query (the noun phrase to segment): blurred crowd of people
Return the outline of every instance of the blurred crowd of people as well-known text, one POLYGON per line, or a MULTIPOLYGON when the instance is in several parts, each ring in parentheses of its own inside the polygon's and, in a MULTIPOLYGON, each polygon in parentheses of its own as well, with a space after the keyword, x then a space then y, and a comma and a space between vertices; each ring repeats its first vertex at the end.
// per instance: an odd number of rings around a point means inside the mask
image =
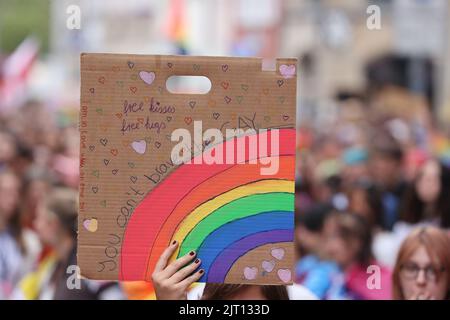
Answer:
POLYGON ((42 103, 29 102, 21 107, 0 116, 0 299, 83 299, 124 298, 124 293, 117 283, 81 280, 81 285, 77 285, 77 270, 68 268, 76 265, 76 249, 78 202, 79 135, 78 131, 76 113, 64 112, 55 112, 42 103), (68 283, 72 283, 80 290, 70 290, 68 283))
MULTIPOLYGON (((450 145, 448 132, 439 131, 433 122, 427 102, 400 88, 388 87, 368 96, 340 95, 335 98, 339 117, 324 128, 301 122, 298 133, 298 148, 299 172, 296 188, 296 237, 299 259, 296 269, 296 282, 318 299, 448 299, 450 291, 450 145)), ((76 265, 76 240, 79 137, 76 112, 53 111, 41 103, 29 102, 15 110, 0 115, 0 299, 119 299, 130 298, 122 283, 82 280, 81 290, 69 290, 70 274, 67 266, 76 265)), ((208 296, 225 298, 229 295, 209 287, 208 296)), ((229 293, 238 290, 221 287, 229 293)))
POLYGON ((366 95, 342 94, 336 98, 339 115, 335 121, 325 128, 303 125, 299 132, 300 173, 296 188, 296 238, 300 259, 296 267, 297 282, 303 284, 321 299, 448 299, 450 295, 450 165, 449 160, 450 144, 445 132, 439 131, 434 123, 427 100, 399 87, 386 86, 366 95))

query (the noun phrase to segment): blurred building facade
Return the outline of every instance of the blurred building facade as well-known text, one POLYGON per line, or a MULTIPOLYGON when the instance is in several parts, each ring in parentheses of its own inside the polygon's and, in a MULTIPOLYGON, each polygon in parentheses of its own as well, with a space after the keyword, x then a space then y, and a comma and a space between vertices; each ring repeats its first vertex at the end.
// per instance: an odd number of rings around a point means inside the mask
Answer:
POLYGON ((54 100, 55 105, 78 105, 79 67, 79 54, 84 51, 125 53, 260 56, 265 59, 263 64, 264 68, 272 68, 276 56, 292 56, 300 58, 299 89, 299 120, 316 121, 319 125, 331 121, 338 111, 332 102, 339 92, 360 92, 367 87, 367 65, 379 58, 388 55, 400 57, 405 60, 404 85, 408 91, 422 95, 430 94, 427 90, 427 81, 432 81, 431 106, 435 117, 442 125, 450 123, 450 57, 448 23, 450 12, 448 0, 367 0, 363 1, 341 0, 169 0, 165 1, 149 0, 50 0, 50 10, 49 53, 41 59, 40 67, 34 74, 34 83, 38 82, 37 88, 29 92, 39 92, 40 98, 54 100), (81 29, 68 29, 67 24, 71 5, 80 8, 81 29), (380 8, 380 29, 371 30, 367 24, 372 14, 367 10, 372 4, 380 8), (54 98, 55 92, 64 93, 64 98, 54 98), (431 79, 426 78, 431 71, 431 79), (52 90, 44 89, 51 86, 52 90))

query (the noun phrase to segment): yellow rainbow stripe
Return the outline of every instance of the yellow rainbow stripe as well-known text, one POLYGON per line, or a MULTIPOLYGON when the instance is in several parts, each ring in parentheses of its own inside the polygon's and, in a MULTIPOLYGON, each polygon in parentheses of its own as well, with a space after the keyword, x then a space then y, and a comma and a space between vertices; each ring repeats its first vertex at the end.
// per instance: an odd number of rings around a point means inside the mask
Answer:
MULTIPOLYGON (((295 187, 294 181, 274 179, 268 179, 255 182, 242 186, 238 187, 220 195, 204 203, 188 214, 184 220, 180 224, 172 237, 171 242, 176 239, 180 245, 185 238, 198 223, 217 209, 231 202, 240 198, 256 194, 261 194, 278 192, 283 193, 294 193, 295 187)), ((172 256, 171 261, 176 260, 180 249, 179 245, 174 255, 172 256)))

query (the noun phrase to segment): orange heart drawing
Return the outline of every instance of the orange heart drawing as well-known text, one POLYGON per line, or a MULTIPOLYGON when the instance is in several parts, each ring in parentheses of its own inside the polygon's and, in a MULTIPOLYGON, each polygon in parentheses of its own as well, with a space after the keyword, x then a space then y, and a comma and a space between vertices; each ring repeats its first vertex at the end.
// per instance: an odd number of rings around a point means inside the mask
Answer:
POLYGON ((137 87, 130 87, 130 91, 133 91, 131 92, 136 93, 137 89, 137 87))
POLYGON ((216 105, 216 104, 215 100, 209 100, 208 102, 208 106, 211 107, 215 107, 216 105))
POLYGON ((225 90, 228 89, 229 85, 229 82, 222 82, 221 85, 225 90))
POLYGON ((104 78, 103 76, 99 78, 98 81, 99 83, 104 84, 106 79, 105 80, 105 76, 104 78))
POLYGON ((111 149, 111 153, 113 156, 117 156, 118 154, 118 150, 116 149, 111 149))
POLYGON ((190 117, 185 117, 184 120, 187 125, 190 125, 192 122, 192 118, 190 117))
POLYGON ((123 118, 122 117, 122 113, 116 113, 116 117, 119 119, 123 118))

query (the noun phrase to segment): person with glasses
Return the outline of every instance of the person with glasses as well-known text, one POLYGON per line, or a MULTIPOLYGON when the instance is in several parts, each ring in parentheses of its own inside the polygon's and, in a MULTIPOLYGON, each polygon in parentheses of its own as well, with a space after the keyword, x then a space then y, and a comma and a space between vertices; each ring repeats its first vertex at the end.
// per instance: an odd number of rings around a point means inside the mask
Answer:
POLYGON ((399 251, 393 274, 393 298, 396 300, 446 300, 450 299, 450 238, 443 230, 430 226, 415 229, 405 240, 399 251))

